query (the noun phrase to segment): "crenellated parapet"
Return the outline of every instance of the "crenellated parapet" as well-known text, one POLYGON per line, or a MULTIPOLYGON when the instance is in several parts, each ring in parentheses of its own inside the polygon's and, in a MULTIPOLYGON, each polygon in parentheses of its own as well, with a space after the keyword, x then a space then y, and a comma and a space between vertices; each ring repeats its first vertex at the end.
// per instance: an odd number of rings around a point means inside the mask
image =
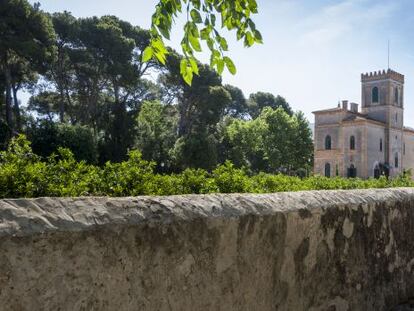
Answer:
POLYGON ((366 82, 380 80, 387 79, 391 79, 399 82, 404 83, 404 75, 390 69, 386 70, 382 70, 366 73, 362 73, 361 76, 361 82, 366 82))

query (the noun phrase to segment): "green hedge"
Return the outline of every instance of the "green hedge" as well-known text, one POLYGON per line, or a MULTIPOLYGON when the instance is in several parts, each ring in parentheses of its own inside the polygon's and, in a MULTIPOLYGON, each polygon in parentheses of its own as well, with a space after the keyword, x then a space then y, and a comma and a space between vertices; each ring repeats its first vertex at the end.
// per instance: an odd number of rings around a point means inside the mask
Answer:
POLYGON ((193 193, 225 193, 240 192, 263 193, 289 191, 329 189, 382 188, 388 187, 413 186, 414 184, 408 175, 403 175, 389 180, 385 178, 364 180, 360 179, 328 178, 317 176, 306 178, 261 173, 250 177, 245 170, 235 168, 231 161, 219 166, 210 173, 201 169, 187 169, 181 173, 167 175, 155 174, 153 169, 156 163, 143 160, 139 151, 130 151, 128 161, 120 163, 107 163, 102 167, 91 165, 83 161, 77 162, 69 149, 60 148, 57 153, 43 160, 32 152, 30 144, 23 135, 12 140, 7 150, 0 153, 0 198, 32 197, 49 196, 86 196, 90 195, 121 196, 186 194, 193 193))

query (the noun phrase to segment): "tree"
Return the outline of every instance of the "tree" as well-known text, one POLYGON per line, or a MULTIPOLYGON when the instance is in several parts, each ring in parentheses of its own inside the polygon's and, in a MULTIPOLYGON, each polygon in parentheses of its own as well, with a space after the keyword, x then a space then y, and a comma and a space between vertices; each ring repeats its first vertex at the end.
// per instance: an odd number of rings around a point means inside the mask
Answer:
POLYGON ((174 157, 179 169, 184 169, 187 167, 194 167, 213 168, 217 163, 217 140, 215 136, 218 123, 224 114, 225 108, 229 105, 231 100, 229 92, 221 85, 221 77, 213 70, 208 66, 199 64, 199 75, 195 77, 191 86, 186 83, 182 77, 177 65, 181 60, 181 56, 173 52, 168 55, 166 66, 167 72, 160 77, 160 81, 164 90, 167 89, 164 93, 168 93, 177 99, 177 106, 179 114, 178 129, 178 139, 174 148, 174 157))
POLYGON ((259 116, 264 107, 269 107, 273 109, 277 109, 279 107, 283 108, 287 114, 288 113, 291 117, 294 114, 290 106, 284 98, 278 95, 275 97, 273 94, 264 92, 258 92, 250 95, 248 102, 248 107, 249 113, 252 118, 255 118, 259 116))
POLYGON ((53 121, 60 111, 58 104, 60 102, 58 93, 54 92, 47 91, 43 91, 36 95, 31 97, 28 102, 27 109, 29 112, 36 113, 40 117, 46 117, 49 121, 53 121))
POLYGON ((27 130, 28 137, 32 143, 33 152, 43 157, 48 157, 53 153, 57 153, 59 147, 62 147, 70 149, 78 161, 84 160, 90 163, 97 163, 97 144, 92 132, 88 127, 77 125, 59 124, 49 120, 43 120, 30 124, 27 130))
POLYGON ((47 82, 46 89, 42 90, 32 102, 31 108, 35 110, 45 112, 51 117, 59 116, 59 122, 67 122, 73 124, 88 125, 93 131, 95 136, 99 141, 102 163, 108 160, 121 161, 127 157, 127 150, 133 146, 134 140, 134 120, 139 112, 141 101, 157 99, 159 91, 158 86, 142 77, 150 69, 158 67, 155 61, 142 62, 143 51, 150 41, 150 33, 127 22, 121 20, 114 16, 108 16, 77 19, 67 12, 53 14, 52 21, 57 33, 55 43, 57 52, 55 58, 49 64, 47 73, 44 77, 47 82))
POLYGON ((5 116, 6 122, 12 133, 15 129, 15 126, 12 114, 12 93, 14 94, 15 100, 15 110, 18 108, 17 103, 17 88, 16 84, 24 80, 25 73, 31 70, 40 72, 45 69, 45 63, 52 53, 52 44, 54 37, 54 33, 52 25, 48 16, 39 9, 38 5, 32 6, 25 0, 4 0, 0 7, 0 43, 0 63, 5 82, 5 116))
POLYGON ((56 35, 56 39, 55 44, 57 52, 52 62, 50 62, 46 77, 49 81, 53 83, 58 94, 59 94, 58 105, 59 118, 60 122, 65 122, 65 113, 68 108, 72 106, 71 91, 73 87, 75 73, 74 70, 74 65, 71 60, 71 50, 77 41, 79 30, 79 24, 76 18, 71 15, 70 13, 66 11, 62 13, 54 13, 52 16, 52 20, 56 35))
POLYGON ((230 95, 221 84, 221 77, 214 71, 209 68, 209 66, 199 64, 199 75, 195 77, 191 86, 184 81, 180 74, 177 64, 181 61, 182 57, 176 53, 170 52, 166 66, 167 72, 161 77, 160 81, 164 90, 167 89, 170 91, 163 91, 169 93, 176 98, 179 114, 178 137, 189 135, 196 127, 207 127, 208 131, 218 123, 230 101, 230 95))
POLYGON ((268 161, 268 171, 273 173, 276 172, 290 172, 294 167, 294 158, 296 146, 295 140, 296 136, 294 122, 293 118, 286 113, 284 109, 280 107, 276 109, 273 109, 269 107, 265 107, 262 111, 258 118, 258 121, 262 120, 266 125, 266 130, 262 139, 263 143, 262 147, 268 161))
POLYGON ((303 113, 299 111, 293 115, 294 121, 294 132, 295 136, 294 141, 295 142, 294 157, 293 155, 294 163, 293 165, 295 169, 304 168, 308 170, 312 167, 313 161, 313 151, 314 147, 312 137, 312 131, 308 122, 303 113))
POLYGON ((170 154, 176 140, 177 126, 178 116, 176 106, 168 105, 164 105, 158 101, 147 101, 142 104, 141 109, 137 118, 137 134, 135 147, 141 151, 142 155, 145 160, 155 161, 157 164, 156 171, 163 172, 170 171, 173 164, 171 160, 170 154))
POLYGON ((311 132, 308 124, 302 113, 298 113, 293 116, 288 115, 281 107, 275 109, 266 106, 256 119, 250 120, 231 119, 223 129, 221 143, 225 145, 223 159, 229 159, 238 167, 244 166, 255 172, 259 172, 263 171, 271 173, 281 172, 286 173, 291 173, 302 168, 308 168, 311 162, 313 145, 312 142, 311 132))
POLYGON ((210 66, 216 69, 220 75, 223 71, 225 65, 231 74, 236 74, 236 69, 232 61, 225 53, 228 49, 228 45, 226 39, 221 36, 216 23, 218 14, 221 18, 221 27, 225 28, 229 31, 236 31, 238 40, 243 40, 246 47, 250 47, 255 43, 262 43, 262 37, 251 18, 253 14, 257 14, 257 5, 256 0, 160 0, 156 6, 155 11, 152 17, 151 34, 151 44, 145 49, 144 60, 156 59, 164 65, 166 62, 168 51, 164 45, 163 38, 169 39, 172 26, 175 19, 180 12, 184 9, 186 11, 187 21, 184 26, 184 34, 181 42, 182 52, 184 56, 181 60, 179 66, 181 75, 186 83, 191 85, 194 74, 199 75, 198 63, 193 53, 201 51, 200 41, 205 41, 211 53, 210 62, 210 66))
POLYGON ((244 118, 247 116, 248 112, 248 108, 247 101, 241 89, 231 85, 224 85, 225 88, 229 93, 231 97, 231 101, 229 105, 225 108, 225 115, 237 118, 244 118))

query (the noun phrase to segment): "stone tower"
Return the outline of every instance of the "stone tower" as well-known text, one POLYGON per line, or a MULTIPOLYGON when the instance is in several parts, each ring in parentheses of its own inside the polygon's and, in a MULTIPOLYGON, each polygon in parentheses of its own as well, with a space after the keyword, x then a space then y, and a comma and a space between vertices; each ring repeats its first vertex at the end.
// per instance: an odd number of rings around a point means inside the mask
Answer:
POLYGON ((390 69, 381 71, 368 73, 361 75, 362 91, 362 97, 361 101, 362 107, 362 113, 369 118, 385 123, 384 148, 385 163, 398 168, 402 168, 403 137, 404 81, 404 75, 398 73, 390 69))

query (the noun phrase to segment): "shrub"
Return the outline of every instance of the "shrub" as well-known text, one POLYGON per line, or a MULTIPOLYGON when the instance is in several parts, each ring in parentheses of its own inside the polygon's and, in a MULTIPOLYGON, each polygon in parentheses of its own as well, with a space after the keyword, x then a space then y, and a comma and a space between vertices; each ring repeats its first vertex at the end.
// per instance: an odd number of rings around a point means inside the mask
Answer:
POLYGON ((0 152, 0 198, 52 196, 82 196, 97 195, 120 196, 185 194, 194 193, 199 194, 220 192, 224 193, 243 192, 268 193, 270 192, 331 189, 360 189, 364 188, 409 187, 414 186, 413 182, 408 171, 393 179, 382 178, 362 180, 358 178, 348 179, 336 177, 330 178, 319 176, 313 176, 306 178, 291 176, 260 173, 250 177, 244 169, 237 168, 229 161, 216 167, 211 173, 202 169, 187 169, 180 173, 167 175, 154 173, 155 162, 143 160, 141 153, 137 151, 129 152, 127 161, 119 163, 108 162, 102 167, 89 164, 85 161, 77 161, 73 153, 68 149, 60 148, 44 160, 33 152, 29 141, 22 135, 11 140, 7 150, 0 152))
POLYGON ((84 160, 93 164, 97 162, 97 144, 94 139, 92 131, 87 127, 78 125, 58 124, 48 120, 44 120, 30 125, 27 130, 28 137, 32 143, 33 152, 43 157, 47 157, 54 153, 58 152, 59 147, 67 148, 71 150, 76 160, 80 161, 84 160))

